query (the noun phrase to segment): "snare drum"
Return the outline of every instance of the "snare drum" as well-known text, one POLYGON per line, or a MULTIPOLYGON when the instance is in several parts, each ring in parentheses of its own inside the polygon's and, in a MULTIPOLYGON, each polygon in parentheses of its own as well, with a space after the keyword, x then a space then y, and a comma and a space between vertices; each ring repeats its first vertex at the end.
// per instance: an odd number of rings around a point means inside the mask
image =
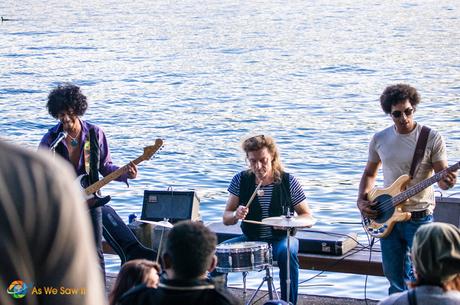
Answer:
POLYGON ((219 244, 216 249, 216 255, 218 259, 216 270, 224 273, 260 270, 271 263, 272 258, 271 249, 267 242, 258 242, 253 241, 249 242, 227 243, 219 244))

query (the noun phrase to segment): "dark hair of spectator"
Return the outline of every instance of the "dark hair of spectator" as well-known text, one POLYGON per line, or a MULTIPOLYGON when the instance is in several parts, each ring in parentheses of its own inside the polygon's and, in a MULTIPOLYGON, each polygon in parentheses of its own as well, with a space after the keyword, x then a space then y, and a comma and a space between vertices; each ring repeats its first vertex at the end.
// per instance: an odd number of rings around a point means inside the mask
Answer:
POLYGON ((217 240, 216 234, 199 222, 184 221, 176 224, 170 231, 166 242, 164 255, 168 255, 171 260, 171 264, 176 276, 181 279, 194 279, 205 273, 211 263, 216 248, 217 240))
POLYGON ((48 100, 47 105, 48 111, 51 116, 57 119, 59 114, 71 110, 76 116, 82 116, 86 112, 88 105, 86 96, 81 92, 80 87, 69 83, 65 83, 60 85, 56 88, 52 90, 48 96, 48 100))
POLYGON ((149 260, 143 259, 136 259, 125 262, 121 268, 114 285, 109 295, 109 305, 115 305, 122 295, 126 292, 131 288, 137 285, 142 284, 147 282, 149 276, 152 269, 155 269, 160 275, 161 271, 161 268, 159 264, 155 262, 149 260))
POLYGON ((391 107, 407 100, 409 100, 415 111, 417 105, 420 101, 420 96, 415 88, 409 85, 405 84, 397 84, 386 87, 380 97, 380 103, 383 110, 386 114, 391 114, 391 107))

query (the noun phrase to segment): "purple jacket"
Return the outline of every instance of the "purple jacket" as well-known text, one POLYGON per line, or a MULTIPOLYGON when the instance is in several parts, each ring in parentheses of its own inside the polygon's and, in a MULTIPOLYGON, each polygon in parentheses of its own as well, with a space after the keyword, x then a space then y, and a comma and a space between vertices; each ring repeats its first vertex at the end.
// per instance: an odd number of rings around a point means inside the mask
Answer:
MULTIPOLYGON (((100 156, 99 173, 105 176, 120 168, 112 163, 110 152, 106 137, 102 129, 95 125, 82 120, 80 120, 82 128, 81 136, 78 142, 82 143, 89 135, 89 129, 94 128, 98 137, 100 156)), ((48 149, 53 141, 62 130, 62 124, 60 123, 51 128, 43 137, 38 147, 48 149)), ((83 145, 80 145, 81 147, 80 157, 77 168, 74 168, 76 172, 77 176, 84 174, 86 174, 84 160, 83 145)), ((66 142, 64 141, 57 145, 62 149, 55 149, 62 157, 71 163, 66 142)), ((116 179, 118 181, 127 182, 127 172, 116 179)))

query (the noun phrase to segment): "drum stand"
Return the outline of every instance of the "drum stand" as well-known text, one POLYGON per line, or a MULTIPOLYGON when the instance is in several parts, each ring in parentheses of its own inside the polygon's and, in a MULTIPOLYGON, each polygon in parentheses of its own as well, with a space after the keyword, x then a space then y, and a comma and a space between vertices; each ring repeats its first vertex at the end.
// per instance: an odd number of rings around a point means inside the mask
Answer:
POLYGON ((286 251, 287 256, 286 259, 287 264, 286 275, 286 300, 289 304, 293 304, 290 301, 290 286, 291 282, 290 275, 290 239, 292 230, 298 227, 311 227, 316 221, 314 218, 310 217, 307 218, 291 216, 289 207, 287 207, 286 212, 286 216, 264 218, 262 221, 262 224, 270 225, 276 227, 280 227, 286 229, 287 244, 286 251))
MULTIPOLYGON (((267 282, 269 299, 273 301, 273 292, 275 293, 277 301, 278 299, 279 301, 279 297, 274 284, 273 281, 272 272, 271 267, 272 269, 272 266, 268 264, 264 267, 266 274, 262 281, 249 300, 246 304, 246 305, 250 305, 263 285, 265 281, 267 282)), ((243 277, 244 293, 246 293, 246 280, 247 272, 243 272, 243 277)))
POLYGON ((288 227, 286 231, 287 233, 287 263, 286 274, 287 274, 286 281, 286 301, 288 304, 292 304, 290 301, 290 289, 291 289, 290 285, 291 281, 290 276, 290 236, 292 228, 290 227, 288 227))
MULTIPOLYGON (((165 229, 165 228, 163 225, 161 228, 161 232, 159 244, 157 252, 156 261, 158 264, 159 262, 159 261, 161 253, 163 240, 165 229)), ((164 218, 163 222, 168 222, 169 220, 168 218, 164 218)))

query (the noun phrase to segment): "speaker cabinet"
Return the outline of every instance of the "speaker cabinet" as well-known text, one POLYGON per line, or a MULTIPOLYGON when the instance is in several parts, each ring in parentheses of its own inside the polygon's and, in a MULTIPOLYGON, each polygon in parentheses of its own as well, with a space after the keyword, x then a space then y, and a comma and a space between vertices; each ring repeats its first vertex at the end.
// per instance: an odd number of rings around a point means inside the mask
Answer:
POLYGON ((200 220, 199 210, 200 200, 194 191, 159 191, 145 190, 144 195, 141 219, 155 221, 160 221, 167 217, 172 224, 182 220, 189 220, 196 221, 200 220))
POLYGON ((436 205, 434 211, 434 221, 441 222, 449 223, 454 225, 460 227, 460 197, 436 197, 436 205))

